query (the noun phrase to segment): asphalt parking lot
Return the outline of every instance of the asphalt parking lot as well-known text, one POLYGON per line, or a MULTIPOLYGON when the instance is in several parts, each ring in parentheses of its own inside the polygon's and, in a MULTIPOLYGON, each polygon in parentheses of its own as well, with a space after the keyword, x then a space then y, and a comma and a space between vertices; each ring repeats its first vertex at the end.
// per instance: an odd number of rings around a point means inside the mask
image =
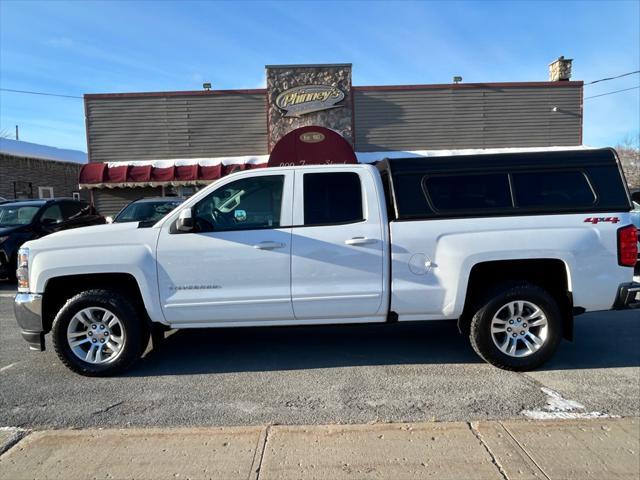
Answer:
POLYGON ((555 358, 541 370, 524 374, 501 371, 480 361, 452 323, 443 322, 397 325, 173 331, 158 351, 149 349, 141 362, 130 372, 117 378, 83 378, 65 369, 50 348, 44 353, 30 352, 20 336, 12 312, 12 287, 0 282, 0 426, 47 428, 286 424, 319 424, 449 420, 466 421, 523 417, 523 411, 549 413, 554 394, 583 405, 567 409, 570 415, 596 416, 601 415, 640 416, 640 314, 636 312, 608 312, 583 315, 576 319, 576 342, 563 342, 555 358))

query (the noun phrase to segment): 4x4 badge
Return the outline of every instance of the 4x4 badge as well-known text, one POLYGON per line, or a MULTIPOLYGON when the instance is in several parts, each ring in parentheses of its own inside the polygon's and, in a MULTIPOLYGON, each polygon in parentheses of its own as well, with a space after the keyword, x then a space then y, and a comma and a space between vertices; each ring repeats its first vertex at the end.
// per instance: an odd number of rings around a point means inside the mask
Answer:
POLYGON ((588 223, 597 224, 601 222, 607 222, 616 224, 620 221, 619 217, 589 217, 584 220, 584 223, 588 223))

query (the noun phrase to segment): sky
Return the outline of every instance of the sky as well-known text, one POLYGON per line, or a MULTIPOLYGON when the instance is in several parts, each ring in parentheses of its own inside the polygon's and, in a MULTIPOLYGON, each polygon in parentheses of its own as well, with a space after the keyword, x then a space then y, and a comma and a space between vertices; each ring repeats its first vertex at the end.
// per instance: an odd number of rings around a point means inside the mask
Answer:
MULTIPOLYGON (((534 1, 314 2, 92 1, 30 1, 0 0, 0 88, 54 93, 80 97, 85 93, 198 90, 206 80, 218 89, 263 88, 265 64, 328 63, 353 63, 353 85, 450 83, 454 75, 463 76, 463 82, 546 81, 549 63, 561 55, 573 59, 573 79, 587 82, 640 69, 640 1, 534 1)), ((86 151, 83 99, 20 94, 0 90, 0 132, 12 135, 19 124, 21 140, 86 151)), ((640 134, 640 89, 594 98, 587 97, 640 85, 640 74, 618 79, 585 86, 584 117, 584 144, 595 146, 615 145, 628 139, 636 142, 640 134)))

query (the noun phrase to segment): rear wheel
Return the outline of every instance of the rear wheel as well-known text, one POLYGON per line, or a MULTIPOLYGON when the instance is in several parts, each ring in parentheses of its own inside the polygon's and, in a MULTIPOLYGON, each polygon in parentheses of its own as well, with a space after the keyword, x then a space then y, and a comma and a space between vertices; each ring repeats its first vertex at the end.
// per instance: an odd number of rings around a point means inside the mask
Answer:
POLYGON ((517 283, 500 287, 480 301, 470 327, 470 341, 476 353, 488 362, 500 368, 509 370, 522 371, 534 369, 546 362, 553 354, 557 348, 562 336, 562 316, 557 302, 546 290, 528 283, 517 283))
POLYGON ((149 332, 141 316, 130 300, 120 292, 98 289, 81 292, 67 302, 57 315, 52 327, 53 345, 60 360, 70 369, 80 374, 88 376, 107 376, 117 374, 131 367, 141 356, 149 340, 149 332))

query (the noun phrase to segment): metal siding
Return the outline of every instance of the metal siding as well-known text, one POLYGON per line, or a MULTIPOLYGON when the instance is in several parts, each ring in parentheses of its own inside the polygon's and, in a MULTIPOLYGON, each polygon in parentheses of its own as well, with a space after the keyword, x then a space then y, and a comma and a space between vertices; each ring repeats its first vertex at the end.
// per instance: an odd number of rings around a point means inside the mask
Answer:
POLYGON ((132 201, 145 197, 158 197, 162 195, 162 189, 159 187, 147 187, 143 188, 128 188, 106 189, 94 189, 94 205, 98 212, 104 216, 114 216, 125 206, 132 201))
POLYGON ((582 88, 578 86, 530 86, 522 87, 435 88, 406 90, 354 90, 355 103, 356 151, 366 151, 508 147, 580 145, 581 123, 580 99, 582 88), (555 113, 553 107, 559 108, 555 113))
POLYGON ((95 162, 231 156, 267 153, 267 128, 265 119, 266 99, 265 94, 242 94, 235 93, 204 96, 178 96, 123 98, 85 98, 88 142, 90 161, 95 162))

